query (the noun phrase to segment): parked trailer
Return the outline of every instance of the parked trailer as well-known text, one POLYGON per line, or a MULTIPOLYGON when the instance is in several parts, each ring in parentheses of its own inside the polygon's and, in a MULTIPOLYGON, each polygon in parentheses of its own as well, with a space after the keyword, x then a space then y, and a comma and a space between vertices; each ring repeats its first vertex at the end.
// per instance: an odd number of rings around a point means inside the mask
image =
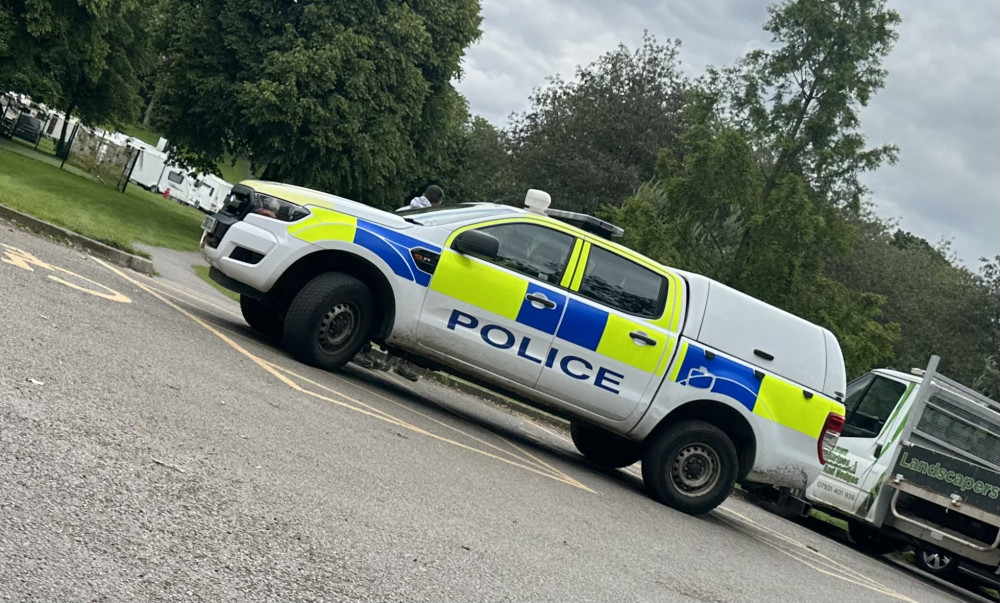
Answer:
POLYGON ((158 191, 168 194, 170 198, 182 203, 194 206, 194 189, 196 177, 194 172, 180 166, 168 163, 161 176, 157 184, 158 191))
POLYGON ((225 199, 229 194, 233 185, 217 176, 211 175, 204 175, 197 180, 194 191, 194 206, 208 213, 215 213, 220 209, 225 199))
POLYGON ((134 182, 144 188, 153 192, 159 192, 157 188, 165 170, 168 160, 167 154, 144 143, 138 145, 134 139, 129 145, 141 150, 130 178, 134 182))

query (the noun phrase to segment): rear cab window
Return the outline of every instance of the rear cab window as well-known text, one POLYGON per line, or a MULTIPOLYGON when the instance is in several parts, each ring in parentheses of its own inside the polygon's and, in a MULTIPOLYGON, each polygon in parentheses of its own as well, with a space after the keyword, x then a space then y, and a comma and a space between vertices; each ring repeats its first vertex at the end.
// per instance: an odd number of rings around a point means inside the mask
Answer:
POLYGON ((663 314, 668 288, 667 278, 620 255, 596 245, 592 245, 587 259, 579 289, 580 295, 613 309, 647 319, 657 319, 663 314))

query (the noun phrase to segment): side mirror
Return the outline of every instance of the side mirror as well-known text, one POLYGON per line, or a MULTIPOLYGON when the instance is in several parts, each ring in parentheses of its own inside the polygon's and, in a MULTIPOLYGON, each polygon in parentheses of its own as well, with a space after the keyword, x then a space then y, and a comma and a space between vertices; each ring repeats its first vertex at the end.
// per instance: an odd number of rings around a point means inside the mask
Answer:
POLYGON ((460 253, 465 254, 472 254, 484 257, 490 259, 494 259, 498 256, 499 248, 499 241, 496 237, 478 230, 469 230, 458 235, 453 242, 451 247, 460 253))

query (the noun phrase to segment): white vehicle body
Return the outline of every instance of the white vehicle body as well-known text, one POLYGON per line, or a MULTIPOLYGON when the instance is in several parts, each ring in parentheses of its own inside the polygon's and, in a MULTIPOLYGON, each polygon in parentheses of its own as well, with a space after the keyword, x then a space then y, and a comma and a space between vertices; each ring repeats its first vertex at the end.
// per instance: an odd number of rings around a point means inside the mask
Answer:
MULTIPOLYGON (((372 339, 422 365, 441 367, 570 418, 574 425, 574 440, 589 459, 622 467, 642 455, 646 485, 661 479, 652 451, 687 427, 695 432, 708 424, 725 432, 736 450, 730 478, 801 489, 821 472, 822 451, 832 449, 842 417, 845 370, 838 342, 829 331, 705 277, 669 269, 616 244, 548 216, 541 212, 490 204, 393 214, 342 198, 292 186, 253 181, 238 184, 223 211, 206 219, 202 248, 215 280, 241 294, 246 318, 253 324, 262 305, 284 324, 285 341, 294 354, 303 341, 290 334, 291 308, 325 271, 350 273, 372 291, 377 316, 372 339), (618 464, 586 446, 584 430, 597 430, 603 446, 623 452, 618 464), (472 240, 494 244, 483 257, 469 250, 472 240)), ((689 512, 704 512, 718 504, 669 499, 651 487, 660 500, 689 512)), ((703 475, 694 469, 683 476, 667 475, 686 489, 703 475)), ((716 467, 728 453, 702 457, 703 466, 716 467)))
POLYGON ((808 503, 845 518, 858 530, 868 529, 896 543, 916 545, 926 551, 945 552, 963 560, 959 568, 996 587, 1000 582, 1000 404, 935 372, 938 360, 935 356, 926 370, 908 374, 886 369, 876 370, 848 384, 844 432, 823 471, 804 491, 808 503))
POLYGON ((221 208, 224 201, 234 186, 221 178, 213 175, 206 175, 197 179, 196 182, 193 196, 194 200, 194 206, 208 213, 215 213, 221 208))
POLYGON ((194 206, 194 187, 196 178, 195 173, 187 169, 177 165, 168 163, 165 167, 157 183, 156 190, 161 193, 168 192, 170 198, 182 203, 194 206))
POLYGON ((160 151, 155 148, 133 138, 129 144, 140 151, 131 174, 130 180, 142 187, 153 192, 157 192, 157 187, 163 175, 167 165, 168 159, 167 153, 160 151))

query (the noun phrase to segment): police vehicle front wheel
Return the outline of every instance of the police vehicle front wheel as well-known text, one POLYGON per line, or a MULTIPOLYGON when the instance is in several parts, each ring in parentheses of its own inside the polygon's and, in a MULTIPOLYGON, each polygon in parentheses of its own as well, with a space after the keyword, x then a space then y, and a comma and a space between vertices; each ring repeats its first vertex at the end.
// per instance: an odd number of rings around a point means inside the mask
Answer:
POLYGON ((737 477, 738 457, 734 444, 720 428, 703 421, 690 420, 679 422, 654 435, 646 444, 642 458, 642 468, 643 480, 652 497, 662 503, 689 514, 696 515, 707 513, 723 502, 731 492, 737 477))
POLYGON ((373 321, 373 300, 371 292, 365 284, 350 275, 332 272, 318 275, 304 286, 295 297, 288 310, 284 325, 284 340, 286 348, 300 361, 327 370, 335 370, 349 362, 370 337, 373 321))
POLYGON ((629 466, 639 461, 641 454, 641 448, 637 443, 618 436, 601 428, 577 421, 572 421, 570 430, 573 443, 581 454, 590 461, 605 468, 615 469, 629 466))

